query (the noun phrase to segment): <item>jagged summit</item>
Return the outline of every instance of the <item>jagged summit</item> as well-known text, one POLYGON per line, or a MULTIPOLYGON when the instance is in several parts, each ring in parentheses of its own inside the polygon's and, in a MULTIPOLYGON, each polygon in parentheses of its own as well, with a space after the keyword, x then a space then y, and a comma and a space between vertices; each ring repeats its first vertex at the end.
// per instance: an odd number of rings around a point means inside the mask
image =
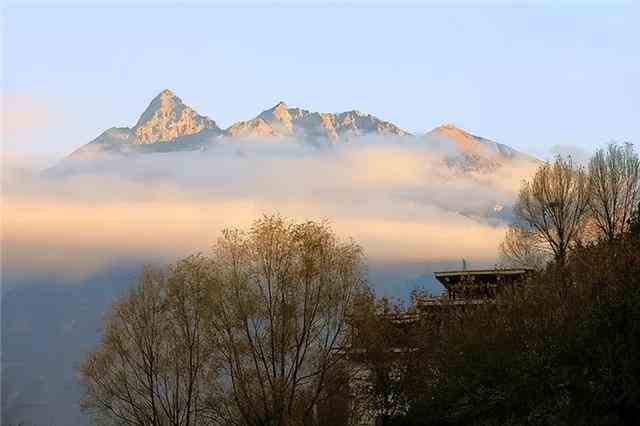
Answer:
POLYGON ((184 104, 182 100, 170 90, 166 89, 156 96, 142 114, 136 124, 132 129, 137 141, 142 144, 171 141, 177 138, 192 135, 207 129, 220 130, 214 121, 207 117, 199 114, 190 107, 184 104))
POLYGON ((290 108, 289 107, 287 103, 283 101, 280 101, 277 103, 272 107, 263 111, 260 115, 272 114, 278 112, 282 112, 286 111, 290 108))
POLYGON ((270 109, 264 111, 256 118, 264 120, 266 125, 278 127, 272 133, 275 135, 280 134, 293 135, 293 118, 286 103, 280 100, 275 106, 270 109))
POLYGON ((281 101, 271 108, 264 111, 252 120, 244 121, 234 124, 225 131, 228 136, 236 138, 291 137, 295 137, 312 141, 326 140, 332 142, 347 141, 362 136, 370 135, 403 136, 410 136, 409 133, 388 122, 379 119, 370 114, 366 114, 356 110, 339 113, 325 113, 313 112, 299 108, 291 108, 286 103, 281 101))
POLYGON ((272 107, 263 111, 258 115, 260 116, 264 116, 264 117, 277 115, 285 112, 289 110, 289 107, 286 102, 282 101, 280 101, 272 107))
POLYGON ((168 89, 165 89, 152 99, 150 103, 140 116, 134 128, 143 125, 162 109, 174 108, 178 106, 183 108, 186 107, 183 103, 181 99, 176 96, 173 92, 168 89))

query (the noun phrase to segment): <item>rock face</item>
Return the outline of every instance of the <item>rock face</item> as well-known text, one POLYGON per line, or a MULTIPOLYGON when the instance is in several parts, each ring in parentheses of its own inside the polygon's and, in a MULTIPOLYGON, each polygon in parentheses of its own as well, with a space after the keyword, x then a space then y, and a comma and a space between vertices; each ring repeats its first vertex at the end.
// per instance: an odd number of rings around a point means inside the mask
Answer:
POLYGON ((69 165, 69 160, 92 160, 104 154, 152 153, 157 152, 197 150, 207 145, 214 143, 223 132, 212 119, 199 114, 169 90, 164 90, 152 100, 150 104, 142 114, 134 127, 114 127, 107 130, 95 139, 79 148, 69 155, 63 162, 69 165))
POLYGON ((263 112, 253 119, 235 124, 225 131, 228 136, 234 138, 253 138, 294 137, 313 142, 318 142, 325 140, 333 143, 350 141, 362 136, 370 135, 397 136, 410 136, 409 133, 388 122, 381 120, 374 116, 356 111, 337 113, 319 113, 297 108, 289 108, 284 102, 280 102, 274 107, 263 112))
POLYGON ((147 144, 159 142, 168 142, 178 138, 195 134, 208 129, 221 131, 213 120, 197 113, 190 107, 184 104, 180 98, 176 96, 169 90, 165 90, 153 99, 132 130, 136 138, 134 143, 147 144))

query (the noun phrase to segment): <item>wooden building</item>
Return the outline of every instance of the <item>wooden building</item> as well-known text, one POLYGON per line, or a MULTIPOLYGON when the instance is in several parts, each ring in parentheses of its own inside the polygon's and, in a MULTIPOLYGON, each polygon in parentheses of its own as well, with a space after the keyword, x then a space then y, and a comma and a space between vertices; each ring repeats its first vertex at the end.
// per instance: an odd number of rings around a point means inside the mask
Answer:
POLYGON ((446 289, 446 294, 444 298, 450 301, 461 301, 470 302, 474 301, 495 299, 498 294, 507 291, 512 291, 525 283, 527 277, 532 271, 531 269, 521 268, 519 269, 499 269, 477 270, 447 271, 435 272, 434 276, 446 289))

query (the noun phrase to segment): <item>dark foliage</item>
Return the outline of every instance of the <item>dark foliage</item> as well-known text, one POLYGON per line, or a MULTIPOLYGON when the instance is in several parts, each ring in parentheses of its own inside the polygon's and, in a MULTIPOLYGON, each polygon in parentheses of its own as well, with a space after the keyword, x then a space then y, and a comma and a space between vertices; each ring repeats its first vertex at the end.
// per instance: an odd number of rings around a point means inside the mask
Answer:
POLYGON ((599 242, 575 248, 568 257, 566 265, 561 268, 552 265, 532 278, 520 293, 503 297, 496 304, 484 306, 466 314, 460 320, 447 323, 443 335, 433 342, 433 354, 410 395, 408 412, 384 423, 396 426, 473 424, 480 425, 635 425, 640 415, 640 213, 636 211, 627 233, 613 242, 599 242))

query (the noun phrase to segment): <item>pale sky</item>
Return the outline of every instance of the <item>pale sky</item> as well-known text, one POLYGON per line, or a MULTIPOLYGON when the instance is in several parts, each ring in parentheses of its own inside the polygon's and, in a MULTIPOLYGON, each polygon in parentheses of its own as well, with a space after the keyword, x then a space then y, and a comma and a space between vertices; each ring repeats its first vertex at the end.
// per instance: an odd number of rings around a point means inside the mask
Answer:
POLYGON ((193 2, 164 2, 162 7, 153 7, 146 1, 130 7, 124 2, 86 6, 67 1, 64 6, 40 2, 27 7, 15 1, 4 4, 2 30, 3 148, 8 151, 61 157, 113 126, 132 126, 152 98, 163 89, 170 88, 188 104, 223 127, 254 116, 283 99, 290 105, 328 113, 356 109, 374 114, 412 132, 423 132, 448 121, 477 134, 544 158, 555 145, 574 146, 588 151, 611 140, 640 142, 640 5, 627 2, 531 2, 524 4, 466 2, 467 6, 446 7, 436 3, 424 7, 408 1, 397 7, 391 1, 368 6, 363 2, 317 2, 296 6, 292 2, 207 5, 193 2))

